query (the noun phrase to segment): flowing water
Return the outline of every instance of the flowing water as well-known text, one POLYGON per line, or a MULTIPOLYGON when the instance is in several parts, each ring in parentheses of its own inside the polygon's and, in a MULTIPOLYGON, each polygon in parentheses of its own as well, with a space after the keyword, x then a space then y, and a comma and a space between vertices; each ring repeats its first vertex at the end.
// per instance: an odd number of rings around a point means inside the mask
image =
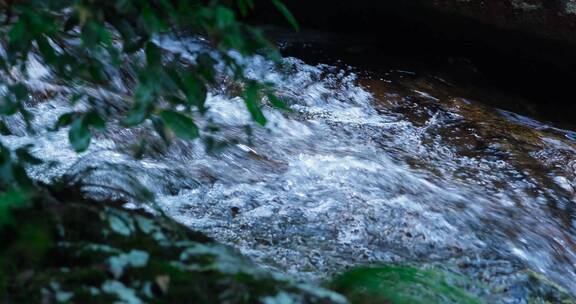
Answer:
MULTIPOLYGON (((14 146, 32 143, 34 155, 52 162, 29 170, 36 179, 49 182, 65 176, 80 176, 84 191, 95 197, 127 199, 129 208, 139 206, 130 196, 129 177, 135 178, 155 193, 158 205, 174 219, 235 247, 261 264, 305 279, 316 280, 357 265, 404 262, 436 266, 467 275, 492 289, 491 295, 476 291, 493 302, 523 302, 534 288, 529 270, 549 279, 576 295, 576 180, 576 134, 514 113, 490 107, 458 95, 455 85, 435 75, 392 69, 384 73, 364 73, 352 67, 307 64, 297 58, 285 58, 282 71, 261 57, 239 58, 246 66, 248 76, 273 82, 292 110, 287 112, 264 108, 269 122, 266 128, 253 127, 250 136, 245 131, 251 120, 240 98, 229 96, 223 89, 214 88, 208 98, 209 117, 221 126, 220 139, 230 144, 217 153, 207 153, 201 142, 179 142, 138 159, 133 158, 128 144, 148 129, 126 130, 111 124, 109 132, 97 136, 88 152, 78 155, 67 144, 67 129, 27 135, 18 117, 11 120, 11 127, 19 136, 3 136, 2 141, 14 146)), ((29 83, 46 93, 41 99, 50 100, 29 105, 38 129, 54 123, 60 114, 71 111, 66 91, 49 85, 39 63, 32 62, 29 83)), ((185 52, 179 43, 161 40, 162 47, 174 52, 185 52)))

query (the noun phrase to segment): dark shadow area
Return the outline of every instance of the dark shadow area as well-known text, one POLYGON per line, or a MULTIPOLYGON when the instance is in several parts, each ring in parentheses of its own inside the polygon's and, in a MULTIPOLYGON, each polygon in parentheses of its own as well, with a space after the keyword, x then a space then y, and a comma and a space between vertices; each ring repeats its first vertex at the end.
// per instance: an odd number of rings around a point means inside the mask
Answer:
MULTIPOLYGON (((573 88, 576 81, 576 45, 566 39, 553 39, 536 31, 532 32, 520 29, 508 29, 490 24, 459 14, 446 12, 412 2, 404 1, 313 1, 293 0, 287 4, 303 27, 301 35, 305 44, 288 44, 284 51, 286 55, 295 56, 310 62, 333 63, 340 60, 347 64, 370 70, 397 68, 422 69, 440 71, 461 84, 470 83, 484 88, 487 93, 494 90, 506 93, 507 100, 494 100, 496 106, 554 122, 562 126, 574 128, 573 114, 576 109, 576 104, 573 100, 573 88)), ((253 22, 260 24, 286 25, 284 19, 270 8, 258 10, 262 13, 254 17, 253 22)), ((271 37, 284 42, 286 37, 271 37)))

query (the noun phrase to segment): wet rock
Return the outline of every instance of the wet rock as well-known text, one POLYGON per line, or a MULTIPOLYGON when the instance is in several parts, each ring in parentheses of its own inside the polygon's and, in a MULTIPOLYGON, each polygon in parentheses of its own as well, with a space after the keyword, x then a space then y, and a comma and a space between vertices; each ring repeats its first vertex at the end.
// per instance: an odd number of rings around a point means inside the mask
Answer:
MULTIPOLYGON (((443 14, 456 21, 455 17, 460 17, 459 22, 465 26, 470 26, 470 20, 478 21, 483 24, 506 30, 519 30, 542 37, 576 43, 576 37, 573 33, 576 28, 576 1, 572 0, 444 0, 388 1, 369 1, 365 0, 355 1, 344 0, 328 1, 316 1, 312 3, 296 0, 289 3, 290 8, 294 11, 299 20, 306 25, 343 29, 346 25, 349 30, 358 29, 362 26, 382 24, 387 25, 386 20, 378 20, 378 15, 388 17, 395 14, 410 18, 410 15, 417 16, 443 14), (335 23, 337 18, 358 22, 360 24, 352 24, 345 22, 339 26, 335 23), (316 14, 320 11, 324 14, 316 14), (315 14, 315 18, 311 14, 315 14)), ((369 28, 365 29, 369 31, 376 30, 369 28)))

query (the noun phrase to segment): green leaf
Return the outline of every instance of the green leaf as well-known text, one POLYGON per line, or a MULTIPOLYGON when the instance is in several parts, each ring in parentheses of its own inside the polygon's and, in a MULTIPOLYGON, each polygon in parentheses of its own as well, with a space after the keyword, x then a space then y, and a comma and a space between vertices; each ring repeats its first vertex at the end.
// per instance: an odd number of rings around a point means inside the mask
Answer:
POLYGON ((270 92, 267 96, 270 103, 271 104, 275 107, 279 109, 285 110, 289 110, 290 109, 286 104, 285 102, 280 99, 275 95, 271 93, 270 92))
POLYGON ((83 117, 75 120, 72 124, 69 133, 69 140, 72 146, 76 152, 82 152, 86 150, 89 146, 91 139, 91 133, 84 121, 83 117))
POLYGON ((73 117, 77 114, 74 112, 69 112, 71 113, 66 113, 60 116, 52 129, 54 131, 56 131, 63 127, 67 126, 71 124, 73 120, 73 117))
POLYGON ((83 44, 88 48, 91 49, 95 47, 100 43, 101 43, 107 46, 110 46, 112 42, 112 37, 104 25, 102 25, 94 21, 88 21, 82 28, 81 36, 83 44))
POLYGON ((260 108, 258 100, 258 87, 256 83, 250 82, 244 92, 244 98, 246 106, 248 110, 251 114, 254 121, 263 126, 267 123, 266 119, 263 113, 260 108))
POLYGON ((19 189, 25 190, 32 191, 34 190, 35 186, 34 182, 32 181, 23 167, 18 163, 13 163, 12 166, 12 170, 14 178, 15 181, 19 189))
POLYGON ((157 117, 153 117, 152 120, 153 126, 156 132, 162 139, 166 144, 170 144, 170 139, 167 132, 166 126, 162 120, 157 117))
POLYGON ((143 7, 142 6, 141 16, 144 26, 147 30, 149 34, 152 34, 163 30, 166 26, 166 24, 154 14, 154 12, 150 6, 145 2, 143 3, 145 3, 143 7))
POLYGON ((115 8, 120 12, 126 12, 130 11, 133 7, 133 5, 132 1, 128 0, 119 0, 115 1, 115 8))
POLYGON ((133 126, 137 125, 141 123, 148 117, 153 96, 152 89, 148 86, 141 83, 136 89, 134 97, 135 103, 133 107, 126 116, 123 120, 123 124, 127 126, 133 126))
POLYGON ((182 139, 189 140, 197 138, 199 135, 199 131, 197 127, 191 118, 180 113, 170 110, 163 110, 160 114, 160 116, 166 125, 173 131, 175 135, 182 139))
POLYGON ((148 147, 147 139, 143 138, 138 142, 140 143, 136 144, 135 144, 131 146, 132 154, 135 159, 142 159, 148 147))
POLYGON ((231 10, 223 6, 217 6, 215 9, 216 25, 220 30, 224 30, 228 27, 235 23, 235 19, 234 12, 231 10))
POLYGON ((134 40, 125 40, 123 47, 123 51, 128 54, 129 54, 133 53, 142 49, 148 40, 148 37, 142 37, 142 38, 134 40))
POLYGON ((17 23, 13 25, 8 34, 8 36, 10 43, 16 43, 21 42, 24 38, 25 35, 27 35, 26 27, 26 23, 24 19, 20 19, 17 23))
POLYGON ((32 196, 29 192, 22 190, 16 189, 12 189, 5 192, 0 192, 0 228, 5 225, 11 222, 11 211, 13 208, 24 207, 28 205, 32 196))
POLYGON ((8 34, 9 42, 9 49, 17 51, 24 51, 29 49, 31 40, 29 32, 27 30, 27 25, 24 19, 21 19, 11 28, 8 34))
POLYGON ((94 22, 89 22, 82 27, 81 38, 84 45, 89 49, 94 47, 98 44, 99 40, 98 28, 99 26, 94 22))
POLYGON ((122 122, 125 126, 130 127, 138 125, 144 121, 147 117, 149 113, 148 107, 149 106, 143 103, 136 103, 134 108, 132 108, 124 118, 122 122))
POLYGON ((248 8, 247 3, 243 0, 238 0, 237 3, 237 4, 242 16, 246 16, 248 12, 248 8))
POLYGON ((18 101, 22 101, 28 99, 29 95, 28 89, 27 88, 24 84, 20 83, 18 83, 10 87, 10 91, 12 92, 18 101))
POLYGON ((148 41, 145 52, 148 65, 151 66, 160 66, 161 64, 161 52, 159 48, 153 43, 148 41))
POLYGON ((34 117, 34 115, 30 111, 23 107, 23 106, 20 102, 19 107, 19 111, 26 125, 26 128, 29 133, 34 134, 35 132, 34 127, 33 129, 32 121, 34 117))
POLYGON ((196 106, 201 112, 205 111, 204 107, 205 101, 207 97, 207 90, 206 86, 202 80, 191 73, 187 73, 182 77, 183 83, 185 87, 185 92, 187 99, 188 104, 191 106, 196 106))
POLYGON ((236 0, 236 3, 242 15, 242 16, 246 16, 250 10, 254 9, 254 1, 252 0, 236 0))
POLYGON ((287 20, 295 30, 299 31, 299 25, 294 17, 287 7, 283 4, 281 0, 271 0, 273 4, 278 10, 287 20))
POLYGON ((83 97, 83 94, 77 93, 73 94, 70 98, 70 102, 73 106, 74 105, 83 97))
POLYGON ((12 135, 12 133, 6 124, 4 120, 0 120, 0 134, 3 135, 7 136, 8 135, 12 135))
POLYGON ((214 66, 216 62, 210 55, 206 53, 201 54, 197 56, 198 69, 198 73, 207 80, 207 81, 212 83, 215 82, 215 75, 214 66))
POLYGON ((18 159, 24 162, 34 165, 38 165, 43 163, 44 162, 40 159, 31 154, 29 151, 30 146, 24 146, 26 147, 17 148, 15 152, 18 157, 18 159))
POLYGON ((13 166, 13 161, 11 157, 11 152, 7 148, 0 144, 0 185, 4 188, 8 186, 12 183, 14 179, 13 166))
POLYGON ((36 42, 38 43, 38 47, 41 54, 46 62, 50 64, 56 64, 59 62, 57 61, 58 57, 55 51, 52 47, 47 39, 47 38, 42 35, 36 38, 36 42))
POLYGON ((105 129, 105 121, 101 118, 97 112, 93 111, 87 113, 84 118, 83 121, 86 126, 89 126, 101 131, 105 129))
POLYGON ((0 102, 0 114, 7 115, 14 115, 18 110, 18 105, 8 96, 4 96, 0 102))
POLYGON ((188 101, 181 98, 177 96, 166 96, 166 100, 172 105, 185 105, 183 106, 189 105, 188 101))
POLYGON ((66 33, 67 32, 71 30, 76 26, 79 25, 79 21, 80 21, 77 13, 75 13, 65 21, 63 29, 66 33))
POLYGON ((1 53, 0 56, 0 68, 6 71, 7 71, 8 67, 7 65, 6 58, 5 59, 1 53))

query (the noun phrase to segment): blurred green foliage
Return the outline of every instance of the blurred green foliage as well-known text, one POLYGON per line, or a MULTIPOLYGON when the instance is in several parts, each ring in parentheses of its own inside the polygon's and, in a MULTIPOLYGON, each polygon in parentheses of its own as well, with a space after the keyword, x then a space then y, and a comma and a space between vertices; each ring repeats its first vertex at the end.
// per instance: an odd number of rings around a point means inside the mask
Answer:
MULTIPOLYGON (((217 85, 219 80, 215 77, 217 59, 224 63, 225 70, 233 71, 233 80, 239 83, 247 83, 246 104, 255 121, 263 125, 265 120, 261 110, 263 96, 274 99, 273 106, 282 107, 270 85, 245 79, 241 65, 230 56, 229 49, 245 55, 261 54, 276 61, 280 57, 273 45, 265 39, 258 29, 247 25, 240 20, 256 7, 253 0, 215 1, 189 0, 16 0, 0 2, 0 135, 13 136, 7 117, 20 116, 30 134, 39 131, 32 124, 34 117, 27 109, 27 103, 32 102, 34 93, 25 76, 32 56, 49 70, 49 83, 72 89, 69 99, 71 106, 81 101, 86 105, 85 110, 63 114, 51 130, 68 127, 69 142, 75 151, 82 152, 88 149, 94 132, 103 132, 111 120, 119 121, 126 127, 136 127, 149 120, 167 145, 174 136, 188 141, 205 135, 207 143, 213 143, 209 133, 199 129, 193 118, 206 113, 207 88, 217 85), (158 39, 165 36, 178 41, 192 36, 205 38, 211 47, 198 54, 195 61, 182 59, 179 55, 170 54, 157 43, 158 39), (128 75, 124 88, 120 88, 113 82, 116 75, 128 75)), ((4 246, 0 252, 0 294, 14 278, 15 269, 34 269, 54 246, 52 238, 56 224, 44 219, 57 218, 61 215, 34 216, 34 210, 46 204, 54 204, 55 200, 46 188, 33 181, 26 173, 26 167, 42 164, 41 160, 33 156, 31 144, 11 150, 0 138, 0 229, 4 246), (14 210, 33 206, 18 223, 12 215, 14 210)), ((292 25, 297 26, 292 16, 283 4, 276 0, 274 3, 292 25)))
MULTIPOLYGON (((234 81, 246 84, 246 106, 255 121, 263 126, 266 122, 261 109, 264 95, 273 106, 282 108, 283 104, 274 94, 273 86, 244 78, 243 67, 230 55, 229 50, 235 50, 244 55, 260 54, 276 60, 280 57, 273 45, 265 39, 259 29, 247 25, 240 20, 256 7, 253 0, 206 1, 198 0, 126 0, 110 1, 100 0, 19 0, 13 1, 0 1, 1 22, 0 29, 0 84, 4 89, 0 91, 0 134, 12 135, 4 117, 20 114, 30 132, 36 131, 32 126, 33 115, 25 108, 33 94, 25 78, 13 76, 19 73, 24 74, 32 56, 36 57, 49 70, 51 83, 78 90, 70 96, 70 103, 75 104, 82 100, 89 107, 81 112, 67 113, 60 117, 53 129, 69 127, 69 140, 72 148, 78 152, 87 151, 94 132, 102 132, 117 112, 112 110, 121 104, 120 121, 127 127, 136 127, 150 120, 158 134, 168 143, 173 136, 186 140, 202 137, 210 145, 215 145, 209 131, 199 130, 193 117, 205 114, 208 87, 219 84, 215 76, 217 59, 224 64, 225 69, 233 72, 234 81), (169 54, 157 42, 163 35, 178 40, 193 36, 205 38, 211 47, 197 54, 196 60, 183 60, 179 55, 169 54), (116 75, 130 75, 124 89, 117 86, 113 80, 116 75), (77 88, 91 88, 108 94, 96 94, 77 88)), ((30 146, 12 151, 0 141, 0 226, 10 222, 9 210, 26 205, 38 192, 35 185, 26 175, 25 167, 41 163, 29 152, 30 146)), ((296 29, 298 24, 282 2, 271 1, 296 29)))
POLYGON ((8 227, 0 236, 0 242, 9 249, 0 251, 0 264, 9 279, 3 283, 0 271, 0 302, 5 303, 277 303, 276 298, 291 301, 288 303, 345 303, 345 298, 326 289, 300 283, 262 269, 230 248, 217 243, 204 235, 190 230, 163 216, 153 216, 132 210, 128 210, 109 202, 97 202, 67 198, 49 205, 36 204, 32 210, 16 210, 13 215, 19 222, 26 223, 24 227, 8 227))
POLYGON ((478 299, 468 294, 462 286, 469 284, 465 278, 434 270, 426 270, 403 266, 382 266, 380 267, 364 267, 354 269, 335 278, 330 287, 346 296, 353 303, 386 303, 405 304, 420 303, 424 304, 439 303, 481 303, 478 299))

